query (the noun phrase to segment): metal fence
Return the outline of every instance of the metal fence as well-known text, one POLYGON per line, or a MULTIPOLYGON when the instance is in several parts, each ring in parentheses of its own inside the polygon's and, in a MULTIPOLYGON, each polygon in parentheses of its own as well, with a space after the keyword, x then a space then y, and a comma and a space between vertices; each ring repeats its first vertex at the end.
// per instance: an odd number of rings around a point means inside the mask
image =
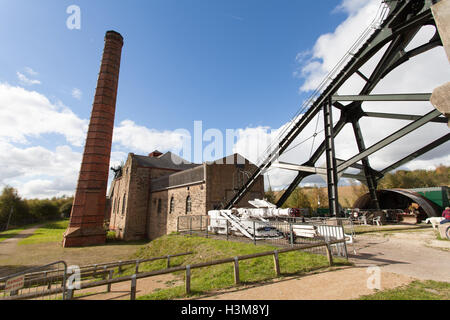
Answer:
POLYGON ((68 270, 67 265, 64 261, 59 261, 44 266, 36 267, 14 274, 1 278, 0 279, 0 300, 5 299, 12 299, 16 300, 23 299, 30 297, 37 300, 65 300, 67 273, 68 270))
MULTIPOLYGON (((223 240, 253 243, 254 245, 263 244, 268 244, 280 247, 301 247, 307 245, 319 243, 326 241, 332 241, 345 239, 352 243, 352 237, 346 237, 346 232, 343 225, 349 222, 346 221, 336 220, 335 221, 297 218, 291 218, 265 221, 249 220, 241 222, 246 225, 250 231, 251 237, 244 235, 233 227, 233 225, 228 219, 212 219, 208 216, 178 216, 177 232, 181 233, 223 240), (260 236, 265 233, 269 236, 260 236)), ((331 247, 333 255, 347 258, 347 247, 345 241, 334 245, 331 247)), ((326 254, 325 247, 313 247, 304 251, 316 254, 326 254)))
MULTIPOLYGON (((0 278, 0 300, 33 300, 37 299, 46 300, 69 300, 73 299, 75 288, 72 288, 71 277, 72 272, 78 272, 77 276, 79 281, 85 281, 83 286, 96 287, 105 281, 113 281, 115 273, 120 276, 127 268, 131 268, 135 274, 139 274, 141 266, 146 263, 161 260, 167 260, 167 269, 171 269, 173 262, 173 258, 194 254, 191 252, 187 252, 158 257, 144 259, 121 261, 107 263, 87 265, 79 267, 77 266, 68 267, 64 261, 61 261, 39 267, 32 268, 19 273, 0 278)), ((112 289, 109 284, 107 292, 112 289)))

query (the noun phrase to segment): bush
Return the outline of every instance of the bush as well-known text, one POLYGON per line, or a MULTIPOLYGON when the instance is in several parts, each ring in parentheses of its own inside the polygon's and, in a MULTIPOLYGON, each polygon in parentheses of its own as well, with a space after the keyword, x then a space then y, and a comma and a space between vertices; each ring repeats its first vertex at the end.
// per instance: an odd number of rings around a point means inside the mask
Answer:
POLYGON ((20 197, 16 189, 8 186, 5 186, 0 196, 0 231, 5 228, 9 220, 9 230, 12 227, 18 227, 29 224, 51 220, 60 219, 61 215, 70 216, 73 198, 62 197, 43 200, 36 199, 30 200, 25 200, 20 197))
POLYGON ((71 217, 70 216, 73 204, 73 200, 72 202, 71 200, 67 202, 60 207, 59 211, 62 217, 67 218, 71 217))

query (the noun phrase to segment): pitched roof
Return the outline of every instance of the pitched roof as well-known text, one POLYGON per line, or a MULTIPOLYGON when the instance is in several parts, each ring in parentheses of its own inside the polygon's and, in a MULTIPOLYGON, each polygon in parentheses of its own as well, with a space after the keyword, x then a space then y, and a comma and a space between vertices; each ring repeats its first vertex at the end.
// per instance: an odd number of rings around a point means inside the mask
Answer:
POLYGON ((205 173, 204 166, 200 165, 195 168, 175 173, 151 180, 151 191, 154 192, 161 191, 167 189, 183 186, 187 186, 191 184, 196 184, 204 181, 205 177, 205 173))
POLYGON ((153 157, 134 155, 133 157, 137 162, 139 166, 155 168, 175 170, 180 170, 178 171, 187 170, 199 166, 199 164, 195 164, 191 163, 175 154, 171 152, 168 152, 158 157, 153 157))

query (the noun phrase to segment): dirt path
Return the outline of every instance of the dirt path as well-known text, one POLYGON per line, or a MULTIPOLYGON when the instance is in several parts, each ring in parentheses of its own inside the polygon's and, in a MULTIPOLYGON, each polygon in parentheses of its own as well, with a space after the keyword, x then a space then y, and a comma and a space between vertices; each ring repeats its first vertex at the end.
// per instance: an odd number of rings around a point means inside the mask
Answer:
MULTIPOLYGON (((75 295, 86 295, 75 299, 80 300, 130 300, 130 288, 131 284, 129 280, 128 282, 119 283, 112 285, 110 293, 106 292, 106 287, 107 286, 77 291, 75 295)), ((137 280, 136 295, 138 297, 151 293, 157 290, 166 289, 175 286, 183 285, 184 281, 177 279, 173 274, 169 274, 143 279, 137 280)))
POLYGON ((423 280, 445 281, 450 282, 450 276, 448 268, 450 265, 450 241, 437 241, 433 230, 426 230, 424 231, 404 232, 390 233, 386 234, 378 233, 357 236, 357 241, 355 246, 357 255, 351 255, 350 259, 356 266, 363 267, 374 265, 380 266, 383 271, 390 272, 412 277, 423 280))
POLYGON ((363 295, 374 293, 375 291, 368 288, 367 283, 369 278, 368 267, 375 266, 381 267, 381 290, 388 289, 405 285, 416 279, 425 280, 445 281, 450 282, 450 277, 448 269, 450 265, 450 242, 444 241, 437 241, 433 230, 420 230, 415 232, 382 233, 357 236, 355 246, 349 246, 349 253, 355 248, 356 254, 350 255, 350 261, 355 264, 355 268, 346 268, 336 271, 324 272, 312 275, 276 280, 272 283, 251 287, 218 292, 200 299, 205 300, 330 300, 355 299, 363 295))
MULTIPOLYGON (((31 228, 22 231, 1 242, 0 243, 0 260, 7 260, 13 257, 17 251, 18 243, 21 240, 31 236, 40 228, 42 227, 42 225, 38 225, 31 228)), ((6 266, 2 266, 0 263, 0 277, 7 274, 11 273, 12 270, 17 270, 17 268, 13 268, 6 266)))
POLYGON ((42 227, 42 225, 39 225, 22 231, 17 234, 12 236, 4 241, 0 242, 0 258, 6 258, 10 256, 15 252, 17 245, 17 243, 21 240, 26 238, 32 235, 36 232, 36 230, 42 227))
MULTIPOLYGON (((363 295, 368 295, 376 292, 369 288, 367 284, 370 276, 367 272, 367 268, 345 268, 339 270, 321 272, 316 274, 275 280, 273 283, 223 292, 215 293, 209 296, 200 298, 203 300, 347 300, 356 299, 363 295)), ((388 289, 408 284, 413 280, 412 278, 387 272, 381 272, 381 290, 388 289)))

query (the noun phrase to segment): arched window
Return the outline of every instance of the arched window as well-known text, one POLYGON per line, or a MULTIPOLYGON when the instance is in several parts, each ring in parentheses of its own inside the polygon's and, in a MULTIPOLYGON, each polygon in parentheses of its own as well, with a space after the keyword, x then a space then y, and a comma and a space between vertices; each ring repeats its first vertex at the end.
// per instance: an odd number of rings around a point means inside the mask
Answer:
POLYGON ((175 200, 173 196, 172 196, 170 200, 169 212, 170 214, 174 212, 175 200))
POLYGON ((123 196, 122 205, 122 215, 126 214, 125 213, 126 205, 126 192, 123 196))
POLYGON ((192 201, 190 196, 189 195, 186 199, 186 214, 191 213, 192 211, 192 201))

